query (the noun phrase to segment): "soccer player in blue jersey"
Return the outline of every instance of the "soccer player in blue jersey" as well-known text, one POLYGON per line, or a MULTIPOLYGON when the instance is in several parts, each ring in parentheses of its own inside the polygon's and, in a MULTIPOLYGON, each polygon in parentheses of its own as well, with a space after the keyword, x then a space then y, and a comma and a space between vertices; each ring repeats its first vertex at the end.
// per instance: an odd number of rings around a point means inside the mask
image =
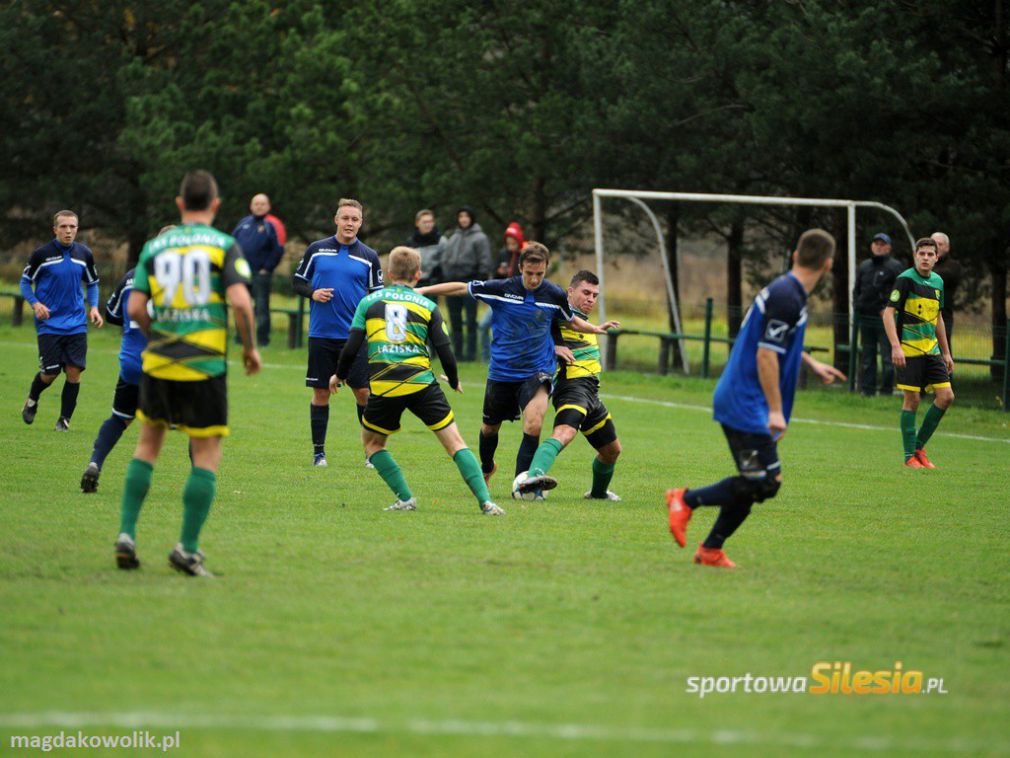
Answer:
POLYGON ((22 418, 27 425, 34 422, 41 393, 51 385, 62 370, 66 373, 61 399, 61 411, 55 426, 55 431, 67 431, 78 400, 81 376, 86 367, 88 317, 99 329, 104 323, 98 307, 98 276, 92 252, 88 247, 75 241, 78 230, 78 215, 69 209, 55 213, 53 229, 56 238, 33 252, 21 278, 20 287, 23 298, 33 307, 39 348, 40 368, 31 385, 28 397, 22 409, 22 418), (82 292, 82 281, 86 284, 88 309, 82 292))
MULTIPOLYGON (((105 459, 134 420, 139 398, 139 387, 142 370, 142 354, 147 344, 147 339, 137 323, 127 317, 127 307, 133 287, 135 269, 130 269, 122 278, 108 300, 106 306, 106 322, 122 327, 120 357, 120 372, 114 395, 111 414, 103 423, 94 442, 92 455, 81 480, 81 490, 85 493, 97 493, 99 478, 105 459)), ((167 225, 159 231, 158 236, 174 229, 175 225, 167 225)))
MULTIPOLYGON (((556 319, 570 322, 576 331, 603 334, 617 322, 595 326, 573 314, 565 289, 545 279, 550 252, 542 243, 530 242, 519 257, 519 275, 507 279, 484 281, 452 282, 419 289, 426 296, 467 294, 488 304, 492 311, 491 359, 485 393, 479 447, 482 471, 488 481, 497 468, 494 458, 498 443, 498 432, 503 422, 523 418, 523 439, 516 458, 516 474, 527 471, 539 444, 539 437, 556 369, 555 344, 551 334, 551 324, 556 319)), ((565 359, 573 360, 569 350, 565 359)))
POLYGON ((713 528, 694 556, 694 563, 734 569, 735 565, 723 552, 724 543, 748 517, 752 504, 775 497, 783 481, 776 443, 786 431, 802 361, 826 384, 846 377, 834 367, 818 362, 802 349, 807 319, 806 298, 830 267, 835 249, 835 239, 823 229, 810 229, 800 237, 790 270, 759 292, 744 321, 714 395, 714 418, 721 424, 738 470, 738 475, 699 489, 670 489, 666 494, 670 530, 679 547, 686 546, 686 529, 695 508, 718 505, 720 511, 713 528))
MULTIPOLYGON (((296 292, 311 300, 306 385, 314 390, 310 408, 310 421, 313 446, 313 466, 326 467, 325 443, 329 416, 329 378, 336 373, 339 357, 348 337, 356 308, 364 296, 383 287, 382 266, 376 252, 356 238, 363 221, 363 208, 359 201, 352 199, 340 199, 334 221, 337 227, 336 235, 309 244, 293 277, 293 285, 296 292)), ((355 397, 359 424, 369 396, 368 358, 366 349, 362 348, 357 354, 347 379, 355 397)))

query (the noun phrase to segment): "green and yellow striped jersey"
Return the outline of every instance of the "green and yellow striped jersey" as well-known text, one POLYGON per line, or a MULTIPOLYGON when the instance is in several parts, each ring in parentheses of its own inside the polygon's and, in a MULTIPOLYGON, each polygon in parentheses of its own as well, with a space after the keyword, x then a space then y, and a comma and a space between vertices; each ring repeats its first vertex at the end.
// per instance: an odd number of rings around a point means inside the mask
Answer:
MULTIPOLYGON (((576 361, 568 366, 559 361, 559 378, 573 379, 588 377, 598 377, 602 371, 601 356, 597 334, 576 332, 571 326, 570 322, 562 322, 559 326, 564 343, 572 352, 576 361)), ((573 307, 572 312, 576 316, 588 321, 588 315, 573 307)))
POLYGON ((370 391, 377 396, 394 397, 415 393, 435 382, 428 344, 448 343, 448 331, 435 303, 406 286, 392 285, 364 297, 357 307, 350 328, 364 330, 367 341, 370 381, 370 391))
POLYGON ((928 278, 924 278, 912 267, 901 273, 896 279, 894 288, 889 296, 888 305, 896 310, 896 324, 903 353, 908 357, 940 354, 937 336, 937 319, 944 302, 943 279, 933 271, 928 278))
POLYGON ((226 373, 227 313, 225 291, 233 284, 250 282, 250 269, 233 237, 205 225, 182 225, 149 241, 142 250, 136 269, 133 288, 149 295, 152 314, 151 335, 143 355, 143 371, 152 377, 177 381, 200 381, 226 373))

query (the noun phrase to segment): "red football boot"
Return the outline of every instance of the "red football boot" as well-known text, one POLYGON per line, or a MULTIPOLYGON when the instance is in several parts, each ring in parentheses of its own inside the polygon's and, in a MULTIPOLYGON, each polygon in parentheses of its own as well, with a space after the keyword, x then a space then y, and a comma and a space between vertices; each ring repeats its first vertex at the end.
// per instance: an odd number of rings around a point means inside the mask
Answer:
POLYGON ((905 460, 904 465, 905 467, 912 468, 920 469, 925 467, 920 461, 917 456, 913 455, 910 459, 905 460))
POLYGON ((694 563, 701 565, 726 568, 737 568, 736 564, 728 558, 722 549, 711 549, 700 545, 693 558, 694 563))
POLYGON ((916 450, 914 458, 918 460, 922 467, 928 469, 935 469, 936 467, 929 459, 926 454, 924 449, 922 448, 916 450))
POLYGON ((683 548, 686 544, 686 529, 692 515, 692 509, 684 502, 683 497, 688 488, 679 488, 666 491, 666 499, 669 515, 669 526, 671 533, 679 546, 683 548))

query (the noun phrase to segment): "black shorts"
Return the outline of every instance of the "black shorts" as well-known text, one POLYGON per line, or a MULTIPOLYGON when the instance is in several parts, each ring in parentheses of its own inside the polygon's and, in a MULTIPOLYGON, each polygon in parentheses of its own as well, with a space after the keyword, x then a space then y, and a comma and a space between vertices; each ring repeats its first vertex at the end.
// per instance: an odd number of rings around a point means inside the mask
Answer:
POLYGON ((362 424, 365 429, 385 435, 393 434, 400 429, 400 419, 404 410, 409 410, 433 431, 439 431, 454 422, 454 415, 440 386, 436 383, 429 385, 420 391, 409 394, 389 397, 371 394, 363 414, 362 424))
POLYGON ((221 437, 228 436, 226 375, 222 375, 199 381, 175 381, 151 377, 145 373, 141 376, 138 418, 145 423, 166 428, 176 428, 192 437, 221 437))
POLYGON ((135 417, 138 406, 139 396, 139 385, 127 382, 120 375, 116 386, 112 409, 113 414, 126 420, 131 420, 135 417))
POLYGON ((87 339, 87 332, 68 335, 50 334, 39 334, 37 338, 38 342, 40 370, 46 374, 57 374, 66 366, 74 366, 82 370, 86 369, 87 339))
POLYGON ((561 379, 553 396, 553 403, 555 410, 554 426, 565 425, 574 427, 582 432, 594 448, 598 449, 614 441, 617 437, 611 414, 599 397, 599 383, 597 379, 588 377, 573 379, 561 379))
POLYGON ((936 354, 914 357, 906 357, 906 365, 902 367, 895 366, 896 380, 895 384, 898 389, 916 392, 927 392, 951 386, 950 376, 942 358, 936 354))
POLYGON ((543 371, 523 381, 515 382, 507 382, 488 379, 486 384, 483 408, 483 422, 488 425, 497 425, 505 421, 514 421, 519 419, 522 411, 529 403, 541 386, 547 385, 548 395, 553 391, 553 377, 543 371))
POLYGON ((724 424, 722 427, 739 473, 745 478, 755 480, 774 480, 781 472, 781 465, 777 452, 777 443, 770 434, 755 434, 734 429, 724 424))
MULTIPOLYGON (((340 355, 347 340, 312 337, 308 338, 308 369, 305 382, 307 387, 328 388, 330 377, 336 373, 340 355)), ((367 342, 363 342, 354 360, 346 383, 353 389, 367 388, 369 384, 367 342)))

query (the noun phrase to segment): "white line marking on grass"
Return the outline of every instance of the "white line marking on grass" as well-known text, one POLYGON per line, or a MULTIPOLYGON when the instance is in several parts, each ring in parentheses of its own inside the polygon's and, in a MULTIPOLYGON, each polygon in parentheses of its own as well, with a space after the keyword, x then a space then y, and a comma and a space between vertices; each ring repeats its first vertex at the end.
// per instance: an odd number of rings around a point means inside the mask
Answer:
MULTIPOLYGON (((713 407, 682 403, 606 393, 601 393, 601 397, 634 403, 649 404, 670 408, 700 411, 711 413, 713 407)), ((871 431, 883 431, 891 433, 895 432, 896 427, 887 427, 876 425, 863 424, 792 417, 790 423, 794 422, 871 431)), ((1010 444, 1010 438, 997 438, 959 433, 937 431, 934 436, 948 437, 978 441, 1010 444)))
MULTIPOLYGON (((647 398, 602 393, 600 397, 634 403, 650 404, 668 408, 700 411, 711 413, 713 408, 707 406, 658 400, 647 398)), ((795 422, 860 430, 894 432, 896 428, 873 425, 792 417, 790 421, 795 422)), ((934 436, 946 437, 977 441, 1010 444, 1010 438, 995 438, 977 435, 937 431, 934 436)), ((282 364, 264 363, 262 368, 273 369, 304 370, 303 364, 282 364)), ((0 345, 24 345, 35 350, 32 344, 0 340, 0 345)), ((241 361, 231 360, 230 365, 241 366, 241 361)), ((467 382, 461 382, 461 386, 480 386, 467 382)))
POLYGON ((108 727, 128 729, 153 728, 242 730, 293 733, 333 733, 404 734, 428 736, 543 738, 573 741, 599 741, 715 745, 767 745, 818 750, 828 748, 880 752, 904 751, 946 753, 984 752, 988 754, 1010 754, 1010 745, 956 738, 944 740, 905 740, 866 735, 847 740, 806 734, 765 734, 747 731, 719 730, 709 732, 693 729, 628 728, 574 724, 542 724, 513 721, 495 722, 411 719, 406 721, 384 720, 366 717, 315 716, 264 716, 151 712, 82 713, 50 711, 36 713, 0 714, 0 728, 21 729, 108 727))

